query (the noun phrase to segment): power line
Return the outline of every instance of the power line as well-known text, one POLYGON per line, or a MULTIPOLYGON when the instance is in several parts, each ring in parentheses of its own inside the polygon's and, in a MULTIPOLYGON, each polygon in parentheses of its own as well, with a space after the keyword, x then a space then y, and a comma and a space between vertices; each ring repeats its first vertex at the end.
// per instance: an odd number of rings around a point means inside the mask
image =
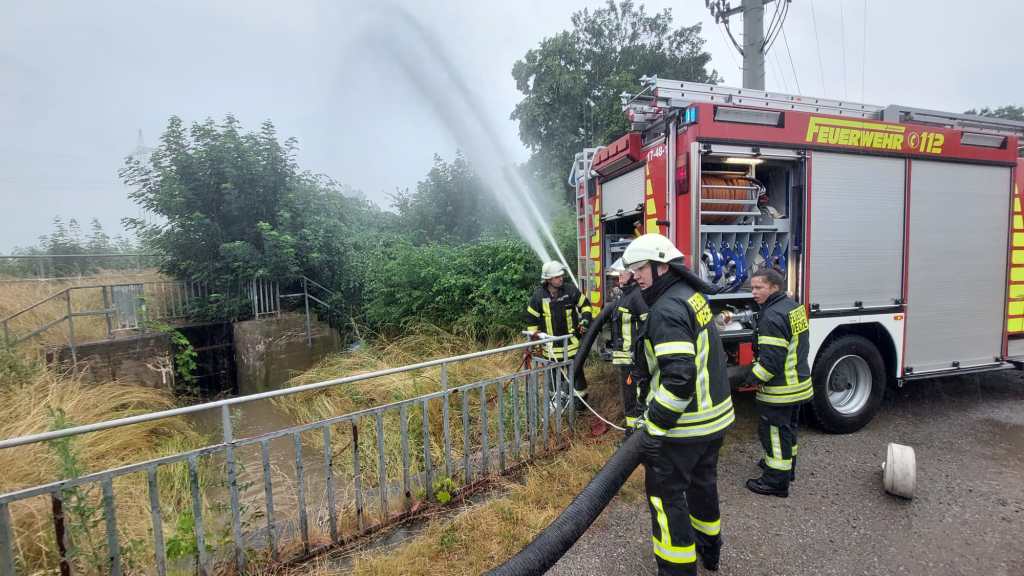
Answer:
POLYGON ((844 99, 848 99, 847 82, 847 64, 845 42, 845 20, 843 4, 843 0, 839 0, 841 20, 841 38, 843 62, 843 77, 844 99))
POLYGON ((866 35, 868 18, 867 20, 867 0, 864 0, 863 7, 863 26, 862 49, 862 67, 861 90, 861 100, 865 100, 865 90, 864 86, 865 82, 865 74, 867 58, 867 52, 866 35))
POLYGON ((787 80, 785 76, 784 67, 780 64, 780 59, 777 53, 773 54, 775 59, 775 65, 782 79, 784 88, 787 93, 790 93, 790 89, 787 80))
POLYGON ((787 51, 787 53, 793 74, 795 85, 796 83, 797 93, 800 94, 801 92, 798 77, 795 68, 795 64, 791 54, 790 48, 788 43, 788 39, 785 33, 784 26, 782 29, 782 34, 787 51))
MULTIPOLYGON (((735 54, 731 50, 727 50, 736 67, 742 72, 742 67, 736 59, 735 54)), ((722 28, 716 25, 715 27, 720 33, 720 34, 727 45, 729 41, 726 37, 725 34, 722 30, 722 28)), ((735 44, 735 40, 733 40, 734 46, 735 44)))
POLYGON ((821 80, 822 90, 823 96, 827 96, 827 92, 825 84, 824 76, 822 55, 820 45, 820 41, 818 33, 818 29, 816 23, 816 17, 814 7, 814 0, 809 2, 812 14, 812 21, 814 28, 817 48, 817 52, 819 63, 819 69, 821 80))

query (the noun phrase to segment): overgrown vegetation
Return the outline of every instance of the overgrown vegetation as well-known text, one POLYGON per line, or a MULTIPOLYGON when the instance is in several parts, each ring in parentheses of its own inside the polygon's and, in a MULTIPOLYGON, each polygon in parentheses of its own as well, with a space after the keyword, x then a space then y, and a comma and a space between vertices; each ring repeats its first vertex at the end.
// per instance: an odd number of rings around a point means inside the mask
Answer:
POLYGON ((132 240, 121 235, 110 237, 96 217, 90 220, 88 234, 84 233, 77 219, 71 218, 66 221, 60 216, 55 216, 52 222, 53 231, 40 237, 37 245, 25 248, 14 248, 11 255, 35 257, 26 259, 0 259, 0 277, 6 276, 20 278, 28 277, 47 278, 76 277, 95 274, 101 271, 122 271, 142 268, 154 264, 147 258, 117 256, 136 253, 139 248, 132 240))
MULTIPOLYGON (((171 408, 176 401, 168 392, 130 384, 90 384, 66 375, 59 375, 14 357, 14 369, 6 362, 0 372, 0 437, 9 438, 171 408)), ((206 441, 193 427, 178 417, 0 451, 0 492, 6 492, 196 448, 206 441)), ((105 517, 98 483, 62 491, 64 525, 67 543, 67 557, 77 574, 97 574, 109 572, 106 547, 105 517)), ((15 502, 11 506, 16 555, 20 571, 32 573, 57 567, 59 549, 55 541, 51 500, 45 496, 15 502)), ((126 569, 142 569, 152 565, 149 501, 145 474, 131 474, 113 480, 123 558, 126 569)), ((186 471, 180 465, 159 467, 160 502, 166 522, 173 523, 181 510, 191 509, 191 497, 186 471)), ((205 464, 201 469, 201 482, 206 486, 209 472, 205 464)), ((164 533, 174 533, 169 524, 164 533)))

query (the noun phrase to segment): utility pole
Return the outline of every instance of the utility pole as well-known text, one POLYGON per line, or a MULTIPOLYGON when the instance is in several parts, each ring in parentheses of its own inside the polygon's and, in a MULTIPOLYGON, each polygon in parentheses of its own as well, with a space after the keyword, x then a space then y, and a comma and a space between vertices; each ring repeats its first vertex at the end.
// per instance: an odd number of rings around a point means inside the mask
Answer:
MULTIPOLYGON (((772 28, 766 36, 764 28, 764 6, 776 0, 741 0, 740 6, 733 7, 731 0, 705 0, 706 5, 717 24, 723 25, 735 47, 743 57, 743 87, 760 90, 765 89, 765 56, 782 25, 784 14, 778 12, 771 23, 772 28), (730 17, 742 14, 743 22, 743 46, 739 44, 733 35, 730 26, 730 17)), ((777 0, 787 4, 792 0, 777 0)))

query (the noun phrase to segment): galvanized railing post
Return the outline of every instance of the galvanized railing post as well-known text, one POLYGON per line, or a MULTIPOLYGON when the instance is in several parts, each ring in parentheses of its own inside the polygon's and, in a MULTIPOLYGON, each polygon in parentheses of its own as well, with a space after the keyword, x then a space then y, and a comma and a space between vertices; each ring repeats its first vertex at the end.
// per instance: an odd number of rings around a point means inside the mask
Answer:
POLYGON ((0 502, 0 576, 15 576, 14 547, 12 524, 7 502, 0 502))
POLYGON ((311 323, 309 304, 309 295, 307 278, 304 276, 302 281, 305 310, 305 325, 307 341, 307 346, 312 348, 311 323))
POLYGON ((324 458, 325 476, 325 489, 327 493, 328 515, 329 529, 332 543, 337 543, 339 538, 337 527, 336 499, 333 478, 333 452, 331 438, 330 425, 323 427, 324 458))
POLYGON ((193 521, 193 533, 195 538, 197 558, 197 571, 200 576, 207 576, 208 556, 205 541, 205 534, 202 509, 202 500, 199 482, 197 457, 191 454, 188 458, 188 470, 192 501, 193 521))
POLYGON ((496 386, 497 416, 497 443, 499 463, 498 473, 505 472, 507 467, 506 460, 505 422, 504 421, 505 416, 504 403, 504 393, 505 387, 503 383, 499 382, 496 386))
POLYGON ((385 451, 384 432, 383 411, 378 411, 375 415, 376 441, 378 456, 378 488, 380 500, 380 518, 381 526, 385 526, 389 517, 387 490, 386 458, 385 451))
POLYGON ((461 390, 462 402, 463 441, 463 471, 464 481, 467 485, 471 482, 472 474, 472 465, 470 459, 470 449, 471 443, 469 421, 469 393, 468 389, 461 390))
POLYGON ((453 478, 453 468, 451 450, 450 409, 450 395, 448 389, 448 366, 446 363, 441 365, 440 372, 440 377, 442 389, 444 393, 442 400, 443 440, 443 445, 445 465, 445 476, 450 479, 453 478))
POLYGON ((149 491, 151 519, 153 535, 154 552, 158 576, 165 576, 166 572, 166 552, 163 533, 157 473, 157 468, 155 465, 147 468, 147 478, 149 491))
POLYGON ((103 508, 104 506, 104 517, 106 526, 108 555, 110 564, 109 566, 110 572, 113 576, 119 576, 122 574, 121 557, 116 518, 114 497, 112 483, 112 479, 108 477, 101 480, 103 508))
POLYGON ((104 285, 102 288, 102 298, 108 338, 112 338, 112 320, 110 306, 110 295, 108 291, 108 286, 104 285))
POLYGON ((404 507, 406 511, 411 510, 412 500, 410 474, 410 459, 408 435, 408 404, 403 403, 400 407, 400 435, 402 466, 402 481, 404 501, 404 507))
POLYGON ((73 373, 77 376, 77 355, 75 343, 74 327, 72 306, 71 299, 71 290, 66 288, 65 293, 66 312, 68 324, 69 342, 69 346, 72 358, 73 373))
POLYGON ((299 521, 300 534, 302 542, 302 548, 304 555, 308 555, 310 550, 309 530, 306 500, 306 489, 305 482, 304 463, 302 455, 301 432, 294 432, 293 437, 295 449, 295 465, 299 521))
POLYGON ((489 416, 487 394, 487 383, 480 386, 481 435, 481 469, 483 477, 489 475, 489 455, 490 451, 489 440, 489 416))
POLYGON ((222 405, 221 412, 222 434, 226 452, 226 461, 228 482, 230 498, 231 518, 232 533, 234 538, 235 560, 237 568, 240 572, 244 572, 245 558, 243 537, 241 529, 240 512, 240 499, 234 448, 233 429, 229 405, 222 405))
POLYGON ((576 403, 574 382, 575 378, 572 368, 572 364, 569 360, 568 351, 568 341, 567 339, 562 342, 563 350, 563 361, 567 376, 567 380, 566 384, 568 397, 566 409, 568 413, 568 423, 570 435, 575 435, 575 411, 576 403))
POLYGON ((518 461, 520 457, 520 441, 521 437, 520 420, 519 387, 519 377, 513 377, 511 384, 511 388, 513 433, 512 443, 513 459, 518 461))
POLYGON ((278 553, 276 545, 273 490, 272 479, 272 471, 269 453, 269 441, 263 438, 260 442, 263 472, 265 499, 266 509, 265 507, 267 526, 267 544, 270 550, 271 559, 276 562, 278 559, 278 553))
POLYGON ((429 424, 429 400, 425 398, 422 403, 423 462, 424 480, 424 490, 428 501, 433 501, 433 466, 431 456, 431 444, 429 424))
POLYGON ((364 514, 364 507, 363 500, 359 445, 359 434, 358 417, 353 419, 351 424, 353 455, 353 478, 355 489, 357 525, 359 532, 363 531, 365 527, 364 514))

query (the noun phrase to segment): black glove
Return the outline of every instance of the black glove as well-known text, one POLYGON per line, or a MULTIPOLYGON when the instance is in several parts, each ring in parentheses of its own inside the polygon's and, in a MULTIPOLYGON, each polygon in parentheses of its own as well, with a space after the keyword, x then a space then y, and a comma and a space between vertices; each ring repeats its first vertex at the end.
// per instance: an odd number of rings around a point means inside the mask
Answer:
POLYGON ((657 485, 661 485, 671 481, 672 477, 673 466, 662 448, 663 448, 663 439, 659 436, 653 436, 645 429, 636 431, 641 435, 641 448, 642 460, 646 467, 646 472, 651 482, 657 485))

